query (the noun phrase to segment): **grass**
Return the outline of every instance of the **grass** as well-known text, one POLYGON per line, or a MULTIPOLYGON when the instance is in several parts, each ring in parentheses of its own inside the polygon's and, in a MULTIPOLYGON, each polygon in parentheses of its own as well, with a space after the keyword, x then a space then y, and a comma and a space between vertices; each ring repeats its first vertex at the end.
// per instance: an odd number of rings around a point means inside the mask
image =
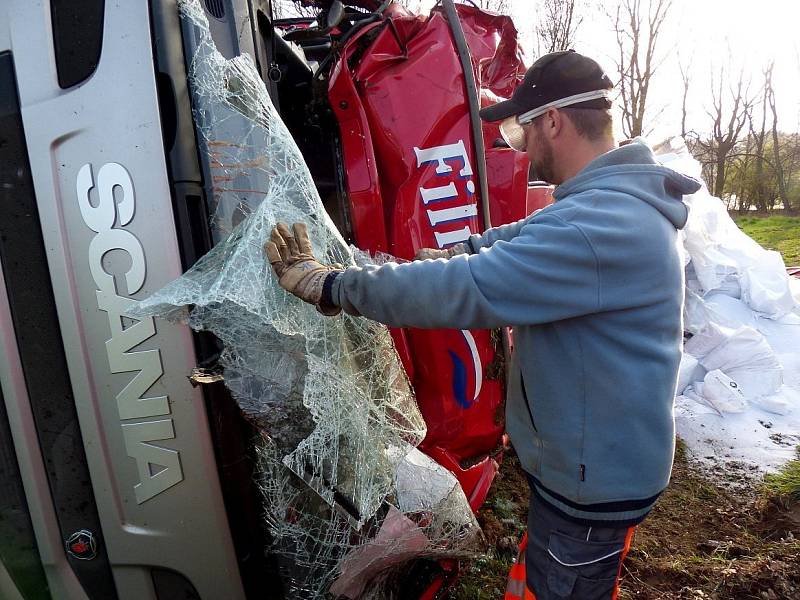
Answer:
POLYGON ((738 226, 749 236, 764 247, 771 250, 776 250, 782 254, 786 266, 800 266, 800 217, 793 217, 773 215, 765 217, 741 216, 734 219, 738 226))
MULTIPOLYGON (((800 459, 789 461, 777 474, 768 474, 765 478, 765 492, 770 496, 795 500, 800 500, 800 459)), ((800 457, 800 445, 797 450, 800 457)))

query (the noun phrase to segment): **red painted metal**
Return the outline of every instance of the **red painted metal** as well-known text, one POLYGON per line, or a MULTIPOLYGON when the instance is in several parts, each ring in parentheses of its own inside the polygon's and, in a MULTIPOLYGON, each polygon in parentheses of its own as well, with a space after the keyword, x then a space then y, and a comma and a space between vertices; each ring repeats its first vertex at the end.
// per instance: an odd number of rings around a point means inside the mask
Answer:
POLYGON ((527 210, 529 161, 526 155, 507 148, 488 148, 486 152, 487 175, 490 192, 490 200, 493 224, 499 224, 508 223, 520 220, 529 214, 527 210))
MULTIPOLYGON (((329 99, 340 126, 354 240, 360 248, 410 259, 420 247, 446 247, 484 229, 464 76, 446 18, 436 9, 427 20, 390 5, 381 21, 365 28, 345 44, 329 80, 329 99)), ((429 429, 421 448, 456 474, 474 511, 479 509, 498 467, 491 454, 502 444, 504 395, 501 346, 490 331, 426 330, 408 329, 391 332, 416 392, 418 402, 429 429)), ((512 20, 460 4, 458 8, 484 104, 511 93, 525 71, 512 20)), ((524 218, 528 203, 527 175, 529 166, 526 157, 507 148, 492 148, 499 135, 495 125, 485 125, 482 131, 485 141, 491 220, 496 225, 524 218)))
POLYGON ((543 182, 534 182, 528 186, 527 192, 526 207, 527 214, 530 214, 553 203, 553 187, 543 182))

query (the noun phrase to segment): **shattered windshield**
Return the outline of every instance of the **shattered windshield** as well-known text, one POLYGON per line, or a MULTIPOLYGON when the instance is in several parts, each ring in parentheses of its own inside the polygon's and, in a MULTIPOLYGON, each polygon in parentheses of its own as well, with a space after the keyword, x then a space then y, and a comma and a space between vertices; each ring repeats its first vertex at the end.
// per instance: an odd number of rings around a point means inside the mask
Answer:
POLYGON ((189 324, 193 329, 213 332, 225 346, 218 363, 224 370, 224 381, 243 413, 261 432, 256 444, 266 525, 291 597, 321 597, 328 592, 349 597, 391 597, 386 581, 404 564, 421 557, 458 556, 468 550, 480 531, 463 492, 452 474, 415 448, 425 436, 425 424, 387 329, 376 322, 344 315, 329 319, 280 288, 263 253, 263 245, 276 222, 306 222, 315 253, 323 262, 350 265, 369 259, 348 247, 326 214, 302 156, 272 104, 251 57, 243 55, 228 61, 216 50, 202 9, 196 0, 179 1, 182 18, 196 47, 191 60, 189 82, 201 152, 207 156, 211 214, 216 246, 183 275, 132 309, 131 317, 157 316, 189 324))

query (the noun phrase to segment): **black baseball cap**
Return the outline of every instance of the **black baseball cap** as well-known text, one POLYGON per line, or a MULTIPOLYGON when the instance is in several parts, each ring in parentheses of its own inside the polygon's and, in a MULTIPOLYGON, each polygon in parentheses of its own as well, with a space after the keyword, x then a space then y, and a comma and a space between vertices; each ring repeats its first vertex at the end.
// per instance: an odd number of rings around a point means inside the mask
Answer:
POLYGON ((614 84, 595 60, 571 50, 551 53, 540 57, 527 71, 522 82, 515 90, 511 98, 480 110, 480 117, 486 121, 498 121, 516 115, 522 120, 529 121, 551 108, 565 107, 607 109, 611 107, 610 91, 614 84))

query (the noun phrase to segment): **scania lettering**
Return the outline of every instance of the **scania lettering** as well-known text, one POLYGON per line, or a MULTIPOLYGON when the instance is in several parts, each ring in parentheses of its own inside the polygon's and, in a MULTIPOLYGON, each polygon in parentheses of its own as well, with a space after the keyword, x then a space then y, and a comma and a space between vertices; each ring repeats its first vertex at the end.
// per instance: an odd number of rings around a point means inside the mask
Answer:
MULTIPOLYGON (((146 274, 146 262, 142 245, 131 232, 123 228, 132 222, 135 212, 135 193, 132 179, 126 169, 118 163, 105 163, 97 173, 97 205, 91 204, 90 193, 95 186, 91 163, 81 167, 77 177, 77 198, 83 221, 95 234, 90 243, 88 252, 89 268, 95 283, 98 309, 107 314, 111 336, 105 344, 111 373, 135 373, 134 377, 116 396, 120 421, 170 416, 168 396, 141 397, 164 375, 159 348, 133 352, 131 350, 156 334, 153 318, 144 319, 126 327, 122 315, 133 300, 129 298, 143 287, 146 274), (113 250, 121 250, 129 256, 131 264, 124 276, 127 295, 120 295, 116 276, 107 272, 103 264, 103 257, 113 250), (114 189, 118 189, 119 202, 115 202, 114 189)), ((178 451, 154 445, 154 441, 173 439, 175 435, 172 418, 151 421, 142 421, 122 424, 122 428, 127 454, 136 461, 140 481, 134 487, 137 502, 141 504, 182 481, 183 475, 178 451)))

